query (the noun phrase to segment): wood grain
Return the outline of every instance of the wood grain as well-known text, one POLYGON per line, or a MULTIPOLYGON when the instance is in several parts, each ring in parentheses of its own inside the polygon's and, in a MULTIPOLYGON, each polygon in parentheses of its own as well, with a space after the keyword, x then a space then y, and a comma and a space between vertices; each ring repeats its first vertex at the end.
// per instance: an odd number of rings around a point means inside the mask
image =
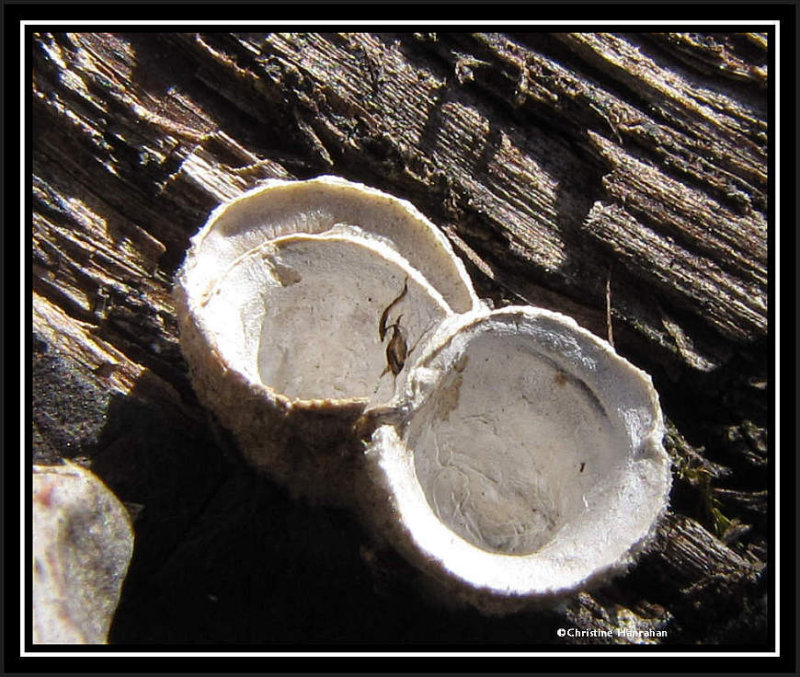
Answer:
POLYGON ((83 458, 126 502, 139 505, 136 551, 111 641, 239 641, 344 644, 366 639, 384 646, 438 639, 444 644, 464 641, 489 646, 591 641, 556 638, 556 627, 667 629, 663 643, 766 642, 769 458, 769 276, 766 34, 698 34, 158 34, 42 33, 34 36, 31 110, 33 126, 32 239, 34 459, 83 458), (667 442, 676 468, 671 510, 655 542, 628 576, 549 608, 494 620, 435 605, 391 553, 373 552, 357 524, 336 511, 299 504, 242 465, 233 442, 198 405, 189 385, 170 299, 171 279, 193 234, 217 204, 270 177, 304 177, 336 173, 409 199, 445 230, 485 296, 498 305, 523 301, 565 312, 605 338, 607 288, 616 348, 654 376, 671 429, 667 442))

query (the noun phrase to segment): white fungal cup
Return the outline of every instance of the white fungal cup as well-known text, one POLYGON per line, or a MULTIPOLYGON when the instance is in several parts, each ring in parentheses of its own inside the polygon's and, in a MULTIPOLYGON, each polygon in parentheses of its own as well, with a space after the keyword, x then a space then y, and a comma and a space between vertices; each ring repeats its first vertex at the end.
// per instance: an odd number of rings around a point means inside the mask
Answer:
POLYGON ((402 416, 376 430, 368 453, 375 485, 386 494, 372 499, 386 511, 381 527, 413 561, 438 577, 447 580, 475 605, 498 609, 497 597, 511 600, 559 595, 624 569, 652 531, 667 502, 670 485, 669 459, 661 443, 664 431, 657 395, 648 376, 614 353, 613 348, 563 315, 528 307, 471 313, 447 319, 411 370, 403 392, 394 400, 402 416))
POLYGON ((354 477, 361 445, 352 429, 369 402, 386 403, 394 394, 396 382, 406 379, 405 363, 445 317, 481 306, 465 270, 443 233, 407 202, 365 186, 334 177, 323 177, 306 182, 270 181, 215 210, 204 227, 193 237, 174 292, 181 333, 181 344, 198 398, 235 434, 246 459, 288 486, 294 493, 324 502, 354 503, 354 477))

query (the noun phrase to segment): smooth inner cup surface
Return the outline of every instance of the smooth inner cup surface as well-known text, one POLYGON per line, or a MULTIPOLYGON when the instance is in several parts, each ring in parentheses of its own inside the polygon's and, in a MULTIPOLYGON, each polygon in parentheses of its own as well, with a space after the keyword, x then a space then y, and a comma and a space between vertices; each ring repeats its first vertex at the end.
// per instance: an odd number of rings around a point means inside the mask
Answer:
POLYGON ((409 426, 408 443, 414 450, 415 471, 430 505, 438 517, 465 540, 490 552, 521 555, 535 552, 547 545, 568 522, 586 518, 603 487, 612 483, 620 458, 619 449, 628 443, 588 385, 531 344, 529 337, 495 336, 487 332, 473 337, 462 354, 449 365, 441 382, 409 426))

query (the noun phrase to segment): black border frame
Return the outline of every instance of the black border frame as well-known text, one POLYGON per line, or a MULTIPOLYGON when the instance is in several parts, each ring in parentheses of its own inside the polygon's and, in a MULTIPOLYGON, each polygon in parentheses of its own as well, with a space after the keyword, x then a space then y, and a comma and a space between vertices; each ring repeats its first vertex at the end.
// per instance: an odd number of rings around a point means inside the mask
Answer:
MULTIPOLYGON (((455 6, 459 7, 459 16, 474 24, 454 26, 459 31, 482 28, 479 17, 507 12, 528 15, 516 17, 509 22, 546 18, 542 15, 575 15, 579 13, 588 21, 622 21, 642 10, 651 15, 665 12, 674 15, 689 14, 694 21, 719 20, 719 14, 723 12, 726 20, 777 20, 781 22, 781 53, 771 50, 770 72, 774 72, 775 62, 780 61, 782 95, 780 100, 782 177, 781 206, 781 252, 775 252, 774 246, 770 246, 770 326, 774 329, 777 310, 774 305, 775 291, 779 282, 775 277, 776 256, 780 256, 781 266, 784 276, 790 271, 794 272, 797 249, 795 228, 790 227, 797 222, 796 193, 789 189, 790 177, 795 178, 797 166, 797 50, 794 39, 798 33, 797 9, 795 2, 765 3, 755 6, 750 3, 720 2, 693 4, 680 2, 642 5, 636 2, 620 2, 610 5, 564 2, 558 5, 527 2, 516 2, 488 7, 481 3, 463 2, 449 2, 430 5, 423 2, 387 3, 378 8, 368 2, 353 2, 344 6, 301 1, 294 3, 249 3, 222 5, 196 2, 164 5, 148 1, 110 5, 99 2, 89 2, 77 5, 13 2, 2 3, 5 55, 0 93, 3 109, 3 161, 6 179, 3 186, 3 202, 5 221, 10 227, 0 229, 0 248, 6 259, 5 271, 15 270, 14 259, 21 243, 14 242, 14 235, 22 213, 29 222, 31 213, 30 190, 31 165, 30 160, 30 106, 27 106, 28 118, 24 121, 26 132, 24 157, 19 157, 15 132, 20 126, 13 116, 14 109, 22 111, 22 101, 18 101, 18 78, 20 65, 28 71, 30 67, 29 52, 25 51, 25 63, 21 64, 12 57, 22 53, 19 37, 20 21, 54 16, 47 30, 58 30, 60 21, 91 21, 93 16, 110 14, 117 15, 104 25, 86 25, 85 29, 92 32, 108 29, 120 32, 119 22, 140 18, 142 13, 156 14, 158 21, 175 20, 182 21, 188 11, 193 14, 193 21, 220 20, 210 14, 224 14, 227 20, 263 21, 268 24, 268 16, 274 19, 275 9, 292 14, 294 6, 302 6, 302 14, 316 13, 320 21, 330 19, 355 21, 366 14, 368 20, 375 20, 395 8, 398 14, 407 14, 409 9, 419 7, 421 14, 449 14, 448 10, 455 6), (18 176, 15 169, 21 166, 27 178, 27 190, 21 205, 13 198, 19 189, 18 176)), ((109 652, 142 653, 157 653, 165 651, 183 651, 202 652, 213 651, 230 652, 238 650, 261 651, 266 647, 198 646, 161 645, 134 647, 92 647, 90 652, 100 654, 94 658, 77 657, 73 659, 41 656, 21 658, 17 654, 18 641, 7 641, 15 637, 15 620, 15 614, 8 611, 16 605, 2 605, 1 620, 4 640, 3 658, 4 670, 28 672, 32 670, 47 672, 58 671, 60 663, 69 672, 110 672, 115 669, 121 672, 148 672, 153 658, 159 659, 163 667, 172 669, 179 662, 181 671, 208 673, 219 670, 250 671, 270 671, 279 666, 293 672, 297 670, 333 672, 394 672, 399 668, 404 671, 445 667, 450 671, 466 673, 495 672, 539 672, 542 666, 540 658, 523 656, 506 658, 480 657, 450 657, 438 659, 433 657, 386 658, 371 656, 360 658, 329 658, 310 655, 293 658, 262 658, 254 656, 243 658, 183 657, 170 660, 160 656, 146 657, 133 657, 121 665, 120 659, 101 656, 109 652)), ((791 538, 784 538, 781 556, 782 585, 781 596, 781 657, 710 657, 691 656, 698 652, 719 653, 731 651, 731 647, 717 646, 686 647, 668 646, 646 647, 638 646, 631 650, 623 650, 619 646, 599 647, 574 646, 567 651, 560 647, 530 648, 534 651, 556 651, 570 655, 562 658, 546 658, 549 668, 557 667, 550 662, 558 662, 559 666, 576 672, 588 667, 601 671, 626 672, 681 670, 684 666, 677 661, 696 660, 691 668, 716 672, 795 672, 797 668, 794 638, 796 634, 797 594, 796 574, 797 542, 790 548, 791 538), (581 655, 587 653, 620 653, 633 654, 624 658, 601 659, 596 663, 581 655), (668 659, 658 664, 646 655, 655 652, 689 654, 668 659)), ((24 440, 15 441, 13 428, 19 415, 24 413, 30 421, 30 382, 19 384, 25 411, 16 411, 8 406, 12 399, 5 400, 7 379, 3 379, 3 416, 0 423, 5 435, 7 453, 0 455, 0 472, 3 478, 6 499, 3 512, 3 537, 0 543, 0 561, 10 564, 9 570, 15 573, 20 558, 14 548, 16 537, 16 523, 14 510, 8 507, 14 503, 7 498, 16 496, 19 473, 19 456, 13 453, 24 440)), ((783 451, 781 458, 782 470, 780 478, 775 477, 774 482, 780 482, 783 502, 781 509, 781 527, 784 534, 797 534, 795 487, 787 480, 797 480, 797 465, 795 457, 791 452, 796 447, 795 426, 791 427, 788 439, 786 421, 794 422, 796 417, 783 415, 782 439, 776 440, 774 427, 771 431, 772 445, 781 444, 783 451)), ((785 333, 788 325, 787 308, 795 315, 791 324, 792 338, 784 342, 784 335, 776 339, 781 341, 781 371, 783 375, 791 373, 795 378, 794 404, 792 412, 796 411, 797 366, 796 357, 796 277, 794 286, 781 285, 783 318, 782 326, 785 333)), ((0 336, 3 340, 3 364, 13 372, 14 341, 15 323, 6 323, 6 298, 4 294, 0 308, 0 336), (6 333, 7 324, 12 325, 11 334, 6 333)), ((210 27, 190 22, 174 26, 135 27, 135 31, 160 32, 177 32, 185 30, 215 31, 210 27)), ((770 206, 770 245, 775 243, 776 204, 775 172, 771 171, 769 184, 770 206)), ((23 274, 28 287, 20 290, 25 300, 24 316, 29 327, 32 314, 32 303, 30 291, 30 268, 28 264, 23 274)), ((14 588, 4 566, 0 574, 4 592, 3 599, 15 599, 14 588)), ((712 26, 694 26, 689 22, 676 21, 675 24, 659 25, 659 30, 697 28, 704 31, 714 30, 712 26)), ((429 16, 417 26, 405 26, 381 25, 381 31, 396 28, 406 31, 429 28, 424 22, 434 20, 429 16)), ((601 25, 602 30, 636 30, 635 25, 601 25)), ((775 151, 774 136, 770 135, 770 166, 774 171, 775 151)), ((540 27, 532 26, 524 30, 558 31, 558 25, 540 27)), ((318 647, 317 650, 349 651, 358 647, 318 647)), ((352 26, 336 26, 340 29, 369 30, 369 26, 353 24, 352 26)), ((309 651, 309 646, 285 647, 272 650, 309 651)), ((65 652, 87 652, 87 647, 62 647, 65 652)), ((30 336, 28 332, 24 348, 26 356, 31 353, 30 336)), ((782 414, 790 414, 786 398, 779 406, 782 414)), ((396 651, 397 647, 370 647, 371 651, 396 651)), ((774 484, 771 503, 774 519, 777 509, 774 500, 776 486, 774 484)), ((26 454, 30 453, 30 432, 25 436, 26 454)), ((770 111, 769 128, 774 129, 775 111, 770 111)), ((738 646, 733 650, 737 653, 747 651, 747 647, 738 646)), ((81 30, 82 26, 70 24, 69 30, 81 30)), ((25 495, 30 495, 30 478, 28 478, 25 495)), ((771 100, 774 100, 774 83, 770 84, 771 100)), ((32 30, 29 26, 24 37, 29 40, 32 30)), ((224 26, 225 31, 236 30, 237 26, 224 26)), ((242 30, 252 30, 254 26, 240 25, 242 30)), ((774 372, 776 355, 773 347, 772 362, 774 372)), ((309 26, 297 25, 299 30, 309 30, 309 26)), ((774 613, 770 619, 774 637, 774 613)), ((15 284, 7 284, 5 289, 16 289, 15 284)), ((503 30, 504 26, 493 26, 492 30, 503 30)), ((774 581, 774 569, 770 568, 770 577, 774 581)), ((775 397, 775 383, 771 383, 772 393, 775 397)), ((281 26, 281 30, 290 30, 292 26, 281 26)), ((474 647, 474 651, 486 651, 480 647, 474 647)), ((447 650, 447 647, 437 646, 437 650, 447 650)), ((464 647, 458 647, 454 650, 464 651, 464 647)), ((8 304, 13 314, 14 305, 8 304)), ((21 496, 16 505, 22 505, 21 496)), ((49 647, 41 653, 54 649, 49 647)), ((35 653, 32 647, 25 647, 35 653)))

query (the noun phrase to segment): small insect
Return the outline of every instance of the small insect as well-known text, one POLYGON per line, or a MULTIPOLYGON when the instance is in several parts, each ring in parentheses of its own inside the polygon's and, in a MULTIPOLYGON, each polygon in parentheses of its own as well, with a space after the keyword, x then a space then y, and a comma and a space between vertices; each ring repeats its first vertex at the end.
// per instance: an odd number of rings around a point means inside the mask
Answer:
MULTIPOLYGON (((399 325, 402 313, 395 323, 389 326, 388 329, 392 329, 392 335, 387 345, 386 351, 387 369, 391 371, 394 376, 397 376, 404 366, 408 353, 407 342, 399 325)), ((385 369, 383 373, 387 373, 385 369)))
POLYGON ((383 341, 389 328, 387 325, 388 316, 391 309, 404 298, 408 290, 408 277, 406 276, 403 288, 399 295, 385 308, 380 318, 379 325, 379 336, 381 341, 383 341))
POLYGON ((586 464, 585 462, 581 462, 579 472, 582 473, 584 471, 586 464))

